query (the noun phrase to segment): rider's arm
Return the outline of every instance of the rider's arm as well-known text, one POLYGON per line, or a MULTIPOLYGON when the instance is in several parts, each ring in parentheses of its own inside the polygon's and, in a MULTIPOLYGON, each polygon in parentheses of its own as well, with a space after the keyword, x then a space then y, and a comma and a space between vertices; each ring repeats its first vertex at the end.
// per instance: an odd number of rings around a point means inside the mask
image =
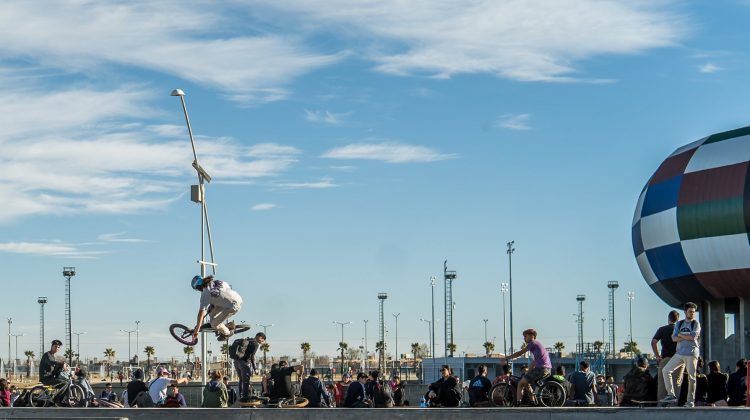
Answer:
POLYGON ((522 355, 526 353, 527 351, 527 345, 524 345, 520 350, 510 355, 507 355, 506 358, 507 360, 513 359, 522 355))
POLYGON ((193 331, 193 336, 196 338, 200 330, 200 328, 203 324, 203 321, 206 315, 206 312, 202 307, 198 312, 196 325, 193 331))

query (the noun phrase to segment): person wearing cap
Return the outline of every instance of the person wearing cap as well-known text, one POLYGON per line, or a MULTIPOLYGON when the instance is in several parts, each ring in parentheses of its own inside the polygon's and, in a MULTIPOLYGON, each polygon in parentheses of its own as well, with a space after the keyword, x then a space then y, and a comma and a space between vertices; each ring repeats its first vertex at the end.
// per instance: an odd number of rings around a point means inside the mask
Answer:
POLYGON ((156 378, 149 382, 148 385, 149 394, 154 403, 158 405, 166 399, 168 386, 174 384, 184 384, 188 383, 187 378, 171 379, 169 370, 165 367, 159 366, 156 370, 156 378))
POLYGON ((335 386, 334 398, 337 406, 342 407, 344 403, 344 398, 346 394, 346 390, 352 382, 352 377, 350 373, 344 373, 342 376, 342 380, 336 383, 335 386))
POLYGON ((49 351, 44 353, 40 361, 39 368, 39 380, 43 385, 53 386, 64 383, 67 381, 59 375, 64 367, 65 363, 56 361, 54 355, 59 351, 62 346, 62 342, 56 339, 51 342, 51 347, 49 351))
POLYGON ((635 366, 625 375, 623 382, 623 389, 622 400, 619 406, 638 406, 641 401, 654 401, 656 397, 657 387, 653 378, 648 371, 649 362, 645 357, 641 356, 636 360, 635 366))
POLYGON ((210 326, 215 329, 220 340, 225 339, 233 334, 234 322, 229 322, 228 326, 223 323, 241 310, 243 301, 241 297, 227 282, 215 279, 212 275, 204 277, 196 276, 191 280, 191 286, 195 291, 201 291, 200 304, 198 312, 196 325, 193 331, 193 338, 197 339, 200 329, 203 324, 206 315, 210 316, 210 326))
MULTIPOLYGON (((550 374, 552 365, 549 355, 544 346, 541 342, 537 340, 537 332, 532 328, 523 331, 524 344, 520 350, 510 355, 506 356, 506 363, 510 360, 525 354, 527 352, 531 352, 533 359, 532 368, 525 373, 519 382, 517 387, 516 400, 516 404, 520 405, 523 395, 523 391, 530 388, 529 384, 537 381, 550 374)), ((530 393, 532 400, 534 399, 533 394, 530 393)))
POLYGON ((307 407, 314 408, 327 407, 331 406, 331 401, 330 396, 323 385, 322 381, 318 377, 318 373, 316 369, 312 368, 309 373, 309 376, 303 380, 300 389, 301 396, 308 399, 308 403, 307 407))
POLYGON ((132 407, 136 405, 135 402, 137 396, 142 392, 148 393, 149 389, 143 381, 144 377, 143 371, 141 369, 137 369, 133 371, 132 380, 126 384, 126 388, 122 395, 122 399, 124 407, 132 407))
POLYGON ((287 361, 281 360, 277 369, 272 369, 270 373, 274 384, 271 390, 270 398, 273 400, 277 400, 283 398, 291 398, 293 394, 291 375, 296 371, 298 375, 301 375, 303 370, 303 365, 298 365, 293 367, 289 366, 287 361))

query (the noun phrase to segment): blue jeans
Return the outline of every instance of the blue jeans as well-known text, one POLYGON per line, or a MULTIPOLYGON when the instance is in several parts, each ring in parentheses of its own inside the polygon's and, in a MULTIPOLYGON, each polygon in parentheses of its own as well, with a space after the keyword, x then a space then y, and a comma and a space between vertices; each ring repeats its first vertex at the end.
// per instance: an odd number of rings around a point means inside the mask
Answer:
POLYGON ((245 398, 249 397, 250 385, 250 379, 253 373, 252 367, 250 362, 238 359, 234 359, 234 365, 235 369, 238 375, 238 383, 239 393, 240 398, 245 398))

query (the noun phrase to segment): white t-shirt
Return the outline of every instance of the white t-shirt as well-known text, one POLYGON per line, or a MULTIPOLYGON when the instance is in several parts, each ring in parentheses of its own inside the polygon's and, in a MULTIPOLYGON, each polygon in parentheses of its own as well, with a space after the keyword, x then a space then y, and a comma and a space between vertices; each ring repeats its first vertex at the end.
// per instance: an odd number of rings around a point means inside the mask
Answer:
POLYGON ((231 287, 228 283, 220 280, 213 280, 210 287, 204 288, 201 293, 200 304, 201 309, 207 310, 210 305, 221 308, 232 308, 236 306, 241 306, 242 302, 241 296, 235 291, 231 287))
POLYGON ((167 377, 161 377, 153 380, 148 384, 149 390, 149 394, 151 398, 155 404, 167 396, 167 389, 171 382, 171 378, 167 377))

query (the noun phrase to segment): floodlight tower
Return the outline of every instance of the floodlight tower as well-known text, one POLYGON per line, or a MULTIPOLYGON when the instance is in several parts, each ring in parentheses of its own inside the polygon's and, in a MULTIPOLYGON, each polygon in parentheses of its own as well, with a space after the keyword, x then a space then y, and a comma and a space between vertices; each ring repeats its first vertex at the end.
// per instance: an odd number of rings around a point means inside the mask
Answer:
MULTIPOLYGON (((201 204, 201 213, 200 217, 201 223, 201 248, 200 259, 197 261, 200 265, 201 277, 206 277, 206 265, 211 266, 213 275, 216 275, 216 265, 214 255, 214 249, 212 239, 206 200, 205 183, 211 183, 211 177, 199 163, 192 131, 184 97, 185 93, 180 89, 175 89, 171 92, 171 96, 175 96, 180 98, 185 118, 194 158, 192 165, 196 171, 198 179, 198 185, 191 185, 191 201, 201 204), (205 261, 205 240, 207 237, 210 253, 211 261, 205 261)), ((205 331, 201 335, 202 378, 201 381, 202 385, 206 385, 207 369, 207 349, 205 345, 207 337, 205 331)))
POLYGON ((385 347, 386 349, 385 341, 384 308, 384 302, 387 298, 387 293, 378 293, 379 305, 379 328, 380 350, 378 368, 381 372, 385 372, 386 365, 385 360, 385 347))
POLYGON ((453 348, 454 341, 453 326, 453 321, 454 303, 452 297, 452 283, 457 277, 456 271, 450 270, 447 269, 447 259, 444 262, 444 280, 445 294, 444 298, 445 308, 445 324, 444 328, 445 348, 444 354, 445 358, 449 357, 453 357, 454 353, 453 348))
MULTIPOLYGON (((72 348, 72 324, 71 301, 71 290, 70 281, 72 277, 76 275, 75 267, 63 267, 63 275, 66 279, 65 298, 65 311, 66 333, 67 341, 66 345, 72 348)), ((68 359, 68 364, 72 366, 72 360, 73 352, 67 352, 69 356, 68 359)))
POLYGON ((44 312, 44 306, 48 301, 47 297, 38 297, 37 301, 40 306, 40 353, 39 351, 40 357, 45 353, 45 328, 44 323, 45 325, 44 312))
POLYGON ((585 295, 577 295, 576 299, 579 307, 577 320, 578 324, 578 347, 577 351, 579 354, 583 352, 584 348, 583 339, 583 303, 586 299, 585 295))
POLYGON ((619 283, 616 281, 610 281, 606 284, 609 290, 609 323, 610 345, 610 350, 613 356, 616 350, 615 343, 615 299, 614 297, 616 289, 619 287, 619 283))

